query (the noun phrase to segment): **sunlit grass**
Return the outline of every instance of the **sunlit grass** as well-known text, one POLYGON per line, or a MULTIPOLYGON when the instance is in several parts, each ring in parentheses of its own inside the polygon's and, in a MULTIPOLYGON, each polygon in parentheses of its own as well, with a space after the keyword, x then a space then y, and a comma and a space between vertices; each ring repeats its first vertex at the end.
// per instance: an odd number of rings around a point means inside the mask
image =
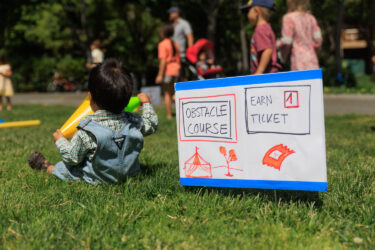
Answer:
POLYGON ((328 180, 328 193, 250 190, 209 188, 188 188, 179 185, 176 122, 166 120, 164 110, 158 110, 160 122, 159 131, 154 135, 145 138, 145 147, 140 157, 144 174, 130 178, 122 185, 101 185, 97 187, 84 183, 66 183, 42 173, 31 170, 27 164, 27 157, 34 150, 40 151, 52 162, 60 160, 52 139, 51 133, 61 126, 74 109, 69 107, 16 106, 12 112, 0 111, 0 119, 8 121, 40 119, 42 124, 36 127, 5 129, 0 130, 0 247, 5 248, 23 249, 56 248, 185 248, 189 249, 204 248, 278 249, 357 248, 373 248, 375 244, 375 133, 371 128, 375 123, 375 117, 351 115, 326 117, 328 180))

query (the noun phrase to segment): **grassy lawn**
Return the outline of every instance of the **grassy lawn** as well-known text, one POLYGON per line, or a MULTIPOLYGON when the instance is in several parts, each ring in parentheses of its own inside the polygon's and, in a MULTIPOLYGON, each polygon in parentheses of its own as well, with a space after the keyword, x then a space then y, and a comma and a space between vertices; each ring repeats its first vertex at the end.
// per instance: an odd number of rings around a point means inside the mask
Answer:
POLYGON ((341 85, 343 86, 328 87, 324 87, 324 93, 329 94, 340 94, 344 93, 349 94, 375 94, 375 82, 372 75, 358 75, 354 78, 356 78, 357 83, 356 87, 350 88, 345 87, 347 86, 341 85))
POLYGON ((262 249, 275 248, 280 249, 375 248, 375 131, 370 130, 375 124, 375 117, 351 115, 326 117, 326 126, 328 178, 328 193, 285 191, 272 191, 205 188, 187 188, 179 185, 176 126, 175 121, 166 121, 164 110, 158 110, 160 121, 159 132, 145 139, 145 147, 140 158, 145 174, 129 178, 126 184, 93 186, 85 183, 66 183, 40 172, 32 171, 27 164, 27 157, 34 150, 40 151, 53 162, 59 161, 59 156, 52 140, 52 132, 63 124, 74 109, 69 107, 16 106, 12 112, 0 111, 0 119, 7 121, 38 119, 42 120, 42 125, 37 127, 5 129, 0 130, 0 247, 17 249, 62 248, 133 248, 170 249, 255 248, 262 249))

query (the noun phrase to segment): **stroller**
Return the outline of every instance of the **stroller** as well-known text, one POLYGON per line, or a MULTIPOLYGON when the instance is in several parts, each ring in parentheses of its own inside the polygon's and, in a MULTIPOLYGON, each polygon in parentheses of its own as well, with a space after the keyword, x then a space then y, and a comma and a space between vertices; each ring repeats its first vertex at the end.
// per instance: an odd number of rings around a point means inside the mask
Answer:
POLYGON ((221 77, 223 70, 221 66, 210 65, 206 70, 202 69, 198 64, 200 52, 204 51, 207 55, 207 59, 211 59, 213 62, 214 56, 214 44, 210 41, 206 39, 199 39, 195 44, 187 49, 186 53, 186 57, 189 62, 189 69, 194 76, 195 80, 201 80, 221 77))

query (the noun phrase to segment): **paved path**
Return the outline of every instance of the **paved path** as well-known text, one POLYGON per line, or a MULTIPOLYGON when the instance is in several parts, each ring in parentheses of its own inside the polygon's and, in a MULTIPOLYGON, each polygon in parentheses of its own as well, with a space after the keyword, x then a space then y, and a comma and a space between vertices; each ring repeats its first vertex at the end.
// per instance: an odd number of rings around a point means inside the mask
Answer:
MULTIPOLYGON (((375 115, 375 95, 350 95, 346 94, 336 95, 329 94, 324 96, 325 114, 346 114, 350 113, 365 114, 370 114, 375 115)), ((58 105, 77 106, 80 104, 87 94, 85 91, 80 93, 24 93, 16 94, 12 99, 14 104, 31 104, 54 105, 58 105)))
POLYGON ((53 105, 77 106, 83 101, 83 99, 87 96, 87 92, 77 92, 73 93, 16 93, 12 100, 14 104, 32 104, 53 105))
POLYGON ((361 114, 366 114, 375 115, 375 95, 366 95, 348 94, 334 95, 330 94, 328 95, 324 95, 325 114, 348 114, 352 113, 361 114))

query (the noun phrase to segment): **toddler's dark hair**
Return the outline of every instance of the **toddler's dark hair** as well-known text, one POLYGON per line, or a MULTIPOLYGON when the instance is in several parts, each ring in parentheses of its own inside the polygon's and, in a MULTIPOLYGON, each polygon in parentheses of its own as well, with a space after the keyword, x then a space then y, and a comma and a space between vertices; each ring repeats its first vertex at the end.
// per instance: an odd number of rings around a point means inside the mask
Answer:
POLYGON ((88 85, 88 89, 92 96, 93 101, 101 108, 117 114, 121 113, 127 105, 129 101, 132 94, 133 88, 133 84, 132 79, 128 72, 123 66, 121 62, 115 59, 107 59, 92 69, 89 75, 88 85))

